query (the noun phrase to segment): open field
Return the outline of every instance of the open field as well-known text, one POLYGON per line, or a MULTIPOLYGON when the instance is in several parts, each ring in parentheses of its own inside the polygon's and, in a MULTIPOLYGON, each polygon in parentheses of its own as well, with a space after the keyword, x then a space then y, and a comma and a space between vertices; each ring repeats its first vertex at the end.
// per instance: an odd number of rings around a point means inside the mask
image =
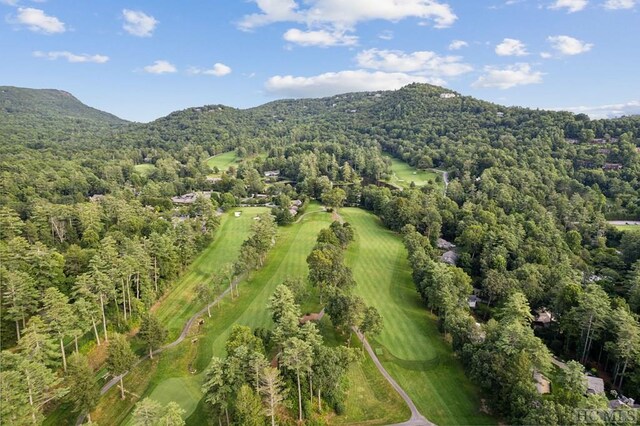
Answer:
MULTIPOLYGON (((426 185, 430 181, 436 182, 436 178, 441 175, 437 172, 426 170, 419 170, 400 160, 389 155, 385 155, 385 157, 389 158, 392 164, 391 166, 392 176, 388 181, 389 183, 402 188, 409 188, 413 181, 417 187, 426 185)), ((438 185, 442 185, 441 181, 438 185)))
POLYGON ((372 214, 356 208, 341 209, 342 217, 356 228, 356 239, 351 245, 347 254, 347 264, 352 267, 357 284, 356 293, 363 297, 366 303, 375 306, 383 317, 384 330, 376 339, 368 339, 386 369, 407 392, 423 415, 437 424, 494 424, 493 420, 479 412, 480 404, 478 391, 464 375, 462 366, 437 330, 436 320, 424 307, 415 289, 406 257, 406 251, 399 236, 383 227, 378 218, 372 214))
POLYGON ((216 166, 221 172, 229 169, 229 167, 238 165, 238 158, 235 151, 230 151, 210 157, 207 161, 207 164, 213 171, 216 166))

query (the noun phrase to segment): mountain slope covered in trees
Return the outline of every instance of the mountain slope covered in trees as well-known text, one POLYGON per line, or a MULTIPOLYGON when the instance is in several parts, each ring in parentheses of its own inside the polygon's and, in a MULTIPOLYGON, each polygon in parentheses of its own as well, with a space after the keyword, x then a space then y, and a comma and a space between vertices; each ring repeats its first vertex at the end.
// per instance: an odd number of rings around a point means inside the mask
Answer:
MULTIPOLYGON (((438 314, 441 328, 462 360, 470 377, 487 392, 493 413, 512 423, 569 424, 572 408, 606 406, 603 397, 583 397, 580 364, 572 364, 554 383, 560 391, 546 400, 536 393, 533 371, 551 375, 549 352, 576 360, 607 379, 607 388, 640 398, 640 233, 611 228, 606 219, 640 219, 640 117, 592 121, 585 115, 500 106, 429 85, 412 84, 397 91, 344 94, 320 99, 282 100, 245 110, 216 105, 190 108, 146 124, 125 123, 85 109, 62 92, 47 93, 34 101, 32 92, 3 88, 12 94, 12 110, 4 103, 0 125, 0 252, 2 283, 2 342, 10 372, 34 371, 47 391, 60 390, 59 394, 38 393, 42 401, 63 397, 64 341, 89 333, 97 341, 133 329, 190 262, 214 237, 219 222, 215 210, 272 200, 278 225, 292 222, 291 200, 318 199, 330 207, 357 206, 375 212, 387 227, 403 234, 416 287, 427 308, 438 314), (436 182, 399 191, 383 184, 391 172, 388 154, 421 169, 448 170, 450 181, 445 195, 436 182), (210 156, 233 150, 242 162, 214 177, 206 162, 210 156), (440 237, 458 245, 456 266, 441 262, 440 237), (531 325, 534 313, 551 312, 554 320, 534 331, 531 325), (203 194, 187 204, 173 204, 172 197, 192 192, 203 194), (472 293, 484 300, 479 311, 470 311, 467 300, 472 293), (265 172, 278 170, 280 179, 265 179, 265 172)), ((31 389, 11 399, 16 415, 39 417, 45 405, 30 404, 23 398, 31 389)), ((253 251, 242 254, 260 264, 253 251)))

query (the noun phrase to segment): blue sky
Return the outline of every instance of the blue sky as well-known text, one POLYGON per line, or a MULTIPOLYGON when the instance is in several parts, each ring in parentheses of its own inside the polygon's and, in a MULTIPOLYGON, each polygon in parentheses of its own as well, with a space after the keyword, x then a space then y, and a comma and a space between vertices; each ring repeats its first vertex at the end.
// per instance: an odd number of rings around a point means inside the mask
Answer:
POLYGON ((640 0, 276 0, 124 1, 0 0, 0 53, 0 84, 39 88, 66 89, 87 104, 130 120, 148 121, 190 106, 219 103, 243 108, 286 97, 324 96, 348 91, 394 89, 414 81, 438 84, 468 95, 503 104, 545 108, 559 108, 588 113, 594 117, 640 113, 640 0))

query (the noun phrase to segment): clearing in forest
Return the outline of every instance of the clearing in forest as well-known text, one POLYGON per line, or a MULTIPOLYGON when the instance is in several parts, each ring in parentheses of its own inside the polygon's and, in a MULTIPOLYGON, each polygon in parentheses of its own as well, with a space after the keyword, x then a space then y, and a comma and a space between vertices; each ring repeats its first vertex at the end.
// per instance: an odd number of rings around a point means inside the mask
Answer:
MULTIPOLYGON (((409 188, 412 181, 414 182, 417 187, 424 186, 431 181, 436 182, 436 177, 441 177, 441 173, 429 170, 420 170, 412 166, 407 163, 389 155, 384 155, 391 160, 391 176, 387 181, 388 183, 401 188, 409 188)), ((437 185, 443 186, 441 178, 437 185)))
POLYGON ((207 164, 213 171, 216 166, 221 172, 226 171, 232 166, 238 166, 238 158, 235 151, 229 151, 227 152, 210 157, 207 161, 207 164))

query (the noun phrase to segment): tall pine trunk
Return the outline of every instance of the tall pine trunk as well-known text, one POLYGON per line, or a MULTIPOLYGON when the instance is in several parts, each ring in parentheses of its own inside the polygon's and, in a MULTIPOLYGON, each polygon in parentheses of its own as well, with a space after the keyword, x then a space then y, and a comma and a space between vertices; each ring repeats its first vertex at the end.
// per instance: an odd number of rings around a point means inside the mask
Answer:
POLYGON ((100 294, 100 299, 102 316, 103 330, 104 334, 104 338, 105 342, 109 340, 108 339, 106 324, 106 318, 104 306, 103 296, 104 295, 100 294))
POLYGON ((64 338, 60 337, 60 344, 63 362, 63 368, 65 372, 67 371, 67 367, 65 350, 64 347, 63 339, 64 338))
POLYGON ((298 371, 297 374, 297 380, 299 407, 299 422, 302 422, 302 410, 301 393, 300 376, 298 371))
POLYGON ((95 320, 92 317, 92 322, 93 330, 95 335, 96 341, 98 346, 102 345, 101 344, 99 336, 97 329, 95 320))

